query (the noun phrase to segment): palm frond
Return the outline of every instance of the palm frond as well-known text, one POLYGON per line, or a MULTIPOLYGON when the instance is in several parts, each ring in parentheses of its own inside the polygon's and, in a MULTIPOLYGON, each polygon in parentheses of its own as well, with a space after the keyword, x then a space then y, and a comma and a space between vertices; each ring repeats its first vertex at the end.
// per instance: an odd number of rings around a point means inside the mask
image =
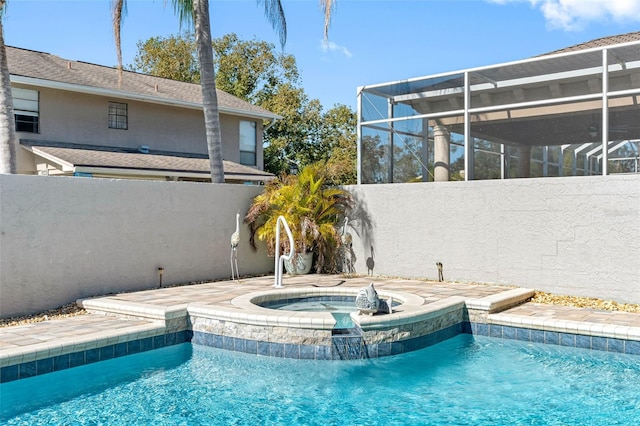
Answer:
POLYGON ((324 14, 324 37, 325 43, 328 39, 328 34, 331 21, 331 17, 334 11, 335 3, 333 0, 320 0, 320 4, 324 14))
MULTIPOLYGON (((178 17, 180 24, 180 28, 182 31, 183 25, 188 29, 193 28, 194 24, 194 11, 193 0, 171 0, 172 5, 175 13, 178 17)), ((166 3, 167 0, 165 0, 165 5, 166 3)))
POLYGON ((266 18, 278 35, 281 47, 284 48, 287 38, 286 20, 283 8, 280 0, 257 0, 257 3, 263 5, 266 18))

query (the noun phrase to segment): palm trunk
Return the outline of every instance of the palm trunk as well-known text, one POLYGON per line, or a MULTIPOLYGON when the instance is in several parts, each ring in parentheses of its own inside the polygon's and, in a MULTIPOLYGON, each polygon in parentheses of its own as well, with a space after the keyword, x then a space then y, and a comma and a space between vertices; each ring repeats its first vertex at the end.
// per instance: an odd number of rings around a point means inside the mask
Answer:
POLYGON ((211 177, 213 183, 224 183, 224 177, 222 153, 222 141, 218 106, 215 82, 215 74, 213 62, 213 52, 212 48, 208 0, 193 0, 193 8, 195 23, 195 30, 196 44, 200 65, 201 83, 207 145, 210 163, 211 177))
POLYGON ((0 19, 0 173, 5 174, 16 174, 16 142, 15 124, 9 70, 8 67, 6 51, 3 34, 3 27, 0 19))

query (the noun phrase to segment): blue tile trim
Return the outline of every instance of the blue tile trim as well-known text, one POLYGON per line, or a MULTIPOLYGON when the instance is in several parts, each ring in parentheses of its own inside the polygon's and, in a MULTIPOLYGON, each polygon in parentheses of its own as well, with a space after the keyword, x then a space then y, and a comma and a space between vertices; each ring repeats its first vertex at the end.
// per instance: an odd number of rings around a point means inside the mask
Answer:
POLYGON ((365 345, 358 334, 338 334, 332 337, 332 346, 285 344, 227 337, 201 332, 183 331, 62 355, 0 368, 0 383, 22 379, 113 358, 187 342, 266 356, 302 359, 328 360, 357 359, 373 358, 405 353, 434 345, 462 333, 551 344, 635 355, 640 355, 640 341, 636 341, 547 331, 507 326, 468 322, 467 321, 442 329, 430 334, 398 342, 365 345))
POLYGON ((460 324, 461 331, 471 330, 470 334, 533 342, 549 344, 586 349, 628 354, 631 355, 640 355, 640 341, 611 338, 578 334, 547 331, 541 330, 499 325, 478 323, 460 324))
POLYGON ((503 336, 501 336, 505 339, 515 340, 516 338, 516 331, 517 329, 515 327, 503 326, 503 336))
POLYGON ((190 330, 174 333, 106 346, 42 359, 0 368, 0 383, 3 383, 26 378, 88 364, 100 361, 119 357, 181 343, 191 342, 193 334, 190 330))
POLYGON ((502 331, 503 333, 503 327, 500 325, 495 325, 491 324, 493 325, 489 325, 489 336, 491 337, 502 338, 503 336, 502 331))
POLYGON ((630 341, 630 340, 625 342, 625 353, 628 354, 636 355, 640 355, 640 341, 630 341))

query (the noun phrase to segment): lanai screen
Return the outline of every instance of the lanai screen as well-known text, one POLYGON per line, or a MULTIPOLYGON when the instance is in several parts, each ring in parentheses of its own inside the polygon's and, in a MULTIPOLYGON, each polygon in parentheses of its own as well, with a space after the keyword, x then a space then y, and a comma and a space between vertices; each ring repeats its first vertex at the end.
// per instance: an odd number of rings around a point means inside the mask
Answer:
POLYGON ((452 73, 361 87, 358 94, 359 183, 375 183, 491 179, 527 177, 604 175, 614 173, 638 173, 640 166, 640 41, 599 48, 539 57, 516 62, 452 73))

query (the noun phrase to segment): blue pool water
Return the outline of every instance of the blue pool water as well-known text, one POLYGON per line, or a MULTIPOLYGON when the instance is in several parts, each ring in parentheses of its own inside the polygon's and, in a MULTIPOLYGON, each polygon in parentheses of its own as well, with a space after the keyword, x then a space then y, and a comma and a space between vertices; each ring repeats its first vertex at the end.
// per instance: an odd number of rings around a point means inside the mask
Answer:
POLYGON ((0 424, 143 424, 164 425, 183 424, 294 425, 515 425, 640 425, 640 357, 468 335, 460 335, 435 346, 397 356, 357 361, 311 361, 262 357, 189 344, 178 345, 0 385, 0 424))

